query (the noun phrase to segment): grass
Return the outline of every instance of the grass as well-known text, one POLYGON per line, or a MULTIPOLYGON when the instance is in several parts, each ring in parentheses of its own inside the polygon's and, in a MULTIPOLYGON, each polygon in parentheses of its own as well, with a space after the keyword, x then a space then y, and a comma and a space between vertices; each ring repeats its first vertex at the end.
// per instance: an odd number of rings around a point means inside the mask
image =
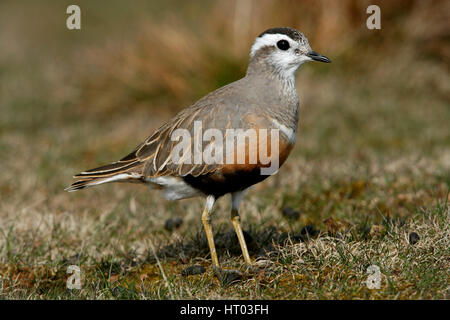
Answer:
MULTIPOLYGON (((235 8, 228 2, 219 2, 203 7, 200 1, 174 13, 170 3, 156 15, 154 5, 138 4, 149 11, 125 9, 120 5, 111 5, 107 10, 86 4, 86 17, 102 17, 101 22, 87 18, 84 32, 77 34, 59 28, 58 14, 66 9, 47 3, 20 5, 5 1, 0 7, 0 20, 5 21, 0 37, 6 45, 0 49, 0 149, 2 168, 0 180, 0 295, 1 299, 439 299, 449 299, 450 231, 450 156, 448 55, 440 23, 444 2, 426 8, 411 0, 405 8, 383 5, 383 29, 375 34, 344 21, 364 21, 364 7, 359 15, 346 12, 346 5, 339 7, 338 23, 306 3, 294 8, 287 0, 273 16, 273 2, 265 1, 243 34, 229 31, 247 19, 228 19, 235 8), (213 220, 219 259, 225 268, 242 270, 244 278, 235 284, 223 285, 213 276, 207 244, 199 221, 203 204, 200 199, 167 202, 158 193, 136 185, 112 184, 71 194, 63 192, 76 172, 121 158, 179 109, 217 87, 242 76, 252 38, 266 27, 262 20, 271 25, 293 25, 306 32, 314 49, 332 58, 332 65, 309 64, 301 68, 296 79, 301 103, 299 136, 293 153, 277 175, 254 187, 243 201, 241 212, 251 255, 258 269, 247 272, 229 220, 229 199, 218 201, 213 220), (82 290, 66 289, 68 265, 81 267, 82 290), (15 16, 45 12, 52 18, 27 29, 15 16), (368 266, 377 265, 381 271, 381 289, 367 289, 368 266), (192 264, 206 267, 206 273, 182 277, 181 271, 192 264), (166 219, 180 217, 184 221, 179 228, 168 232, 164 227, 166 219), (287 219, 281 212, 288 206, 300 214, 297 219, 287 219), (433 15, 434 26, 421 25, 424 16, 433 15), (414 245, 409 242, 409 233, 416 232, 420 238, 414 245), (125 21, 130 28, 114 25, 113 21, 125 21), (191 13, 201 12, 203 20, 191 13), (402 42, 401 48, 392 39, 402 42)), ((359 8, 360 3, 348 1, 347 6, 359 8)))

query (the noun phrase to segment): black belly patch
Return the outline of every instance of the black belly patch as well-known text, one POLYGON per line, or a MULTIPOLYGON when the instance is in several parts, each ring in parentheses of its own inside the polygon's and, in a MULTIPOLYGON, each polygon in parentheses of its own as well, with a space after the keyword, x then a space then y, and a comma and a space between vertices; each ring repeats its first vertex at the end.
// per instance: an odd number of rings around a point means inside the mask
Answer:
POLYGON ((218 171, 199 176, 197 177, 190 175, 183 177, 184 181, 191 186, 201 191, 207 195, 212 195, 217 198, 229 193, 243 190, 266 179, 269 175, 261 175, 260 168, 256 168, 250 171, 244 170, 235 172, 231 174, 224 174, 218 171))

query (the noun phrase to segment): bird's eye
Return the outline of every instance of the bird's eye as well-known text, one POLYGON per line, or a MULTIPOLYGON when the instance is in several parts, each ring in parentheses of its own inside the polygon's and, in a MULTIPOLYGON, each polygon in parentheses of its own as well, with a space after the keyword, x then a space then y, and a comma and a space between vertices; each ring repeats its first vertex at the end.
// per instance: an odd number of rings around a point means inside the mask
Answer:
POLYGON ((281 40, 277 42, 277 47, 280 49, 285 51, 289 49, 290 47, 289 42, 286 40, 281 40))

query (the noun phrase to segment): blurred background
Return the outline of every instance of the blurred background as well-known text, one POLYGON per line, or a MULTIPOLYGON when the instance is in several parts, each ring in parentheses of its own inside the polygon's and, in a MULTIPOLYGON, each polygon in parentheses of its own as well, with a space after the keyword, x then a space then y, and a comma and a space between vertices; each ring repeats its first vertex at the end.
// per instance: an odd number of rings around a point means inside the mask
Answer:
MULTIPOLYGON (((392 1, 328 0, 133 1, 23 1, 1 0, 0 7, 0 225, 5 236, 2 243, 2 261, 20 256, 21 262, 52 261, 73 251, 82 243, 92 241, 92 255, 100 254, 99 243, 106 248, 136 245, 151 230, 160 230, 168 214, 183 215, 197 227, 202 204, 195 200, 173 204, 161 200, 159 194, 149 193, 140 186, 116 184, 72 194, 62 192, 72 181, 72 175, 89 168, 120 159, 177 112, 211 91, 243 76, 248 62, 250 48, 256 36, 269 27, 286 26, 297 28, 307 36, 313 49, 331 58, 332 64, 311 63, 301 67, 296 77, 301 106, 299 134, 294 152, 279 174, 256 188, 262 198, 249 194, 248 221, 267 225, 276 221, 281 208, 289 206, 301 212, 300 225, 313 222, 319 225, 329 216, 349 222, 389 215, 408 215, 415 207, 430 206, 437 199, 448 199, 450 159, 450 1, 392 1), (81 30, 68 30, 66 9, 72 3, 81 7, 81 30), (368 30, 366 7, 376 3, 381 9, 381 30, 368 30), (129 242, 108 242, 110 238, 127 230, 132 238, 129 242), (104 233, 105 241, 99 242, 100 233, 110 223, 118 228, 104 233), (59 239, 57 245, 48 239, 59 239)), ((280 222, 280 228, 290 229, 289 223, 280 222)))

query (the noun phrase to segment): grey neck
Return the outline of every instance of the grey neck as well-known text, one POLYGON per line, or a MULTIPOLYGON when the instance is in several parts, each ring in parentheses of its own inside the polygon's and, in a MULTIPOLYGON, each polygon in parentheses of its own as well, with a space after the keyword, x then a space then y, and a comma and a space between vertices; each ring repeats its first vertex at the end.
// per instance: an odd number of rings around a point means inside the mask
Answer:
POLYGON ((265 102, 260 105, 264 105, 277 121, 295 130, 297 129, 298 116, 299 110, 299 100, 295 84, 295 71, 291 73, 283 72, 267 62, 267 60, 256 57, 252 57, 247 70, 246 77, 251 85, 258 89, 260 99, 265 102))
POLYGON ((257 76, 261 75, 265 77, 271 78, 279 82, 286 91, 290 91, 295 90, 295 70, 288 71, 278 68, 269 62, 264 57, 256 56, 251 57, 248 67, 246 76, 257 76))

